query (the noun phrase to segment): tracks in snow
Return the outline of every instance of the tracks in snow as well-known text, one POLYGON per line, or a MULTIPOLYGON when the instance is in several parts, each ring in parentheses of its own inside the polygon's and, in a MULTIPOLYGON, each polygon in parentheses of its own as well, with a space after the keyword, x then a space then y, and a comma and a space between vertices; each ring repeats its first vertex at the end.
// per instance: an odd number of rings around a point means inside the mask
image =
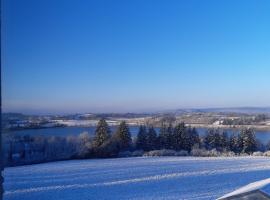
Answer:
POLYGON ((266 165, 258 164, 253 165, 245 164, 247 165, 242 165, 235 168, 218 169, 212 170, 206 170, 190 172, 168 173, 154 175, 136 178, 131 178, 113 181, 106 181, 98 183, 73 184, 59 185, 36 187, 25 188, 14 190, 9 190, 5 191, 4 196, 20 195, 18 194, 33 193, 51 191, 57 191, 73 189, 101 187, 120 185, 130 184, 144 182, 159 181, 164 180, 175 179, 183 177, 202 176, 209 176, 222 174, 237 173, 242 173, 246 172, 266 170, 270 170, 270 165, 266 165))

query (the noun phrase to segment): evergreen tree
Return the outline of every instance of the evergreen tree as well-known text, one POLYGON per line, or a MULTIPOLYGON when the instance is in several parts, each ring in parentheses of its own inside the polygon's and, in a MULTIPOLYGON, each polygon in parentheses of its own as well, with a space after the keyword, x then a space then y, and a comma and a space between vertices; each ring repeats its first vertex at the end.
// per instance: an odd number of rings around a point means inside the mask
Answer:
POLYGON ((98 123, 96 128, 94 140, 93 139, 94 145, 95 147, 99 147, 109 140, 111 136, 111 132, 109 127, 106 121, 104 120, 106 119, 101 119, 98 123))
POLYGON ((168 145, 168 141, 169 137, 168 139, 167 127, 164 122, 163 124, 162 122, 162 125, 160 129, 159 138, 158 136, 159 140, 159 144, 161 149, 166 149, 168 145))
POLYGON ((198 133, 196 129, 197 128, 191 128, 190 126, 189 130, 191 145, 192 148, 195 144, 196 145, 200 146, 200 138, 198 133))
POLYGON ((146 150, 148 151, 155 150, 157 146, 157 134, 153 126, 151 126, 148 130, 146 140, 146 150))
POLYGON ((219 129, 215 129, 214 132, 214 148, 217 150, 221 151, 222 149, 223 144, 222 143, 222 135, 220 133, 219 129))
POLYGON ((166 149, 173 149, 174 143, 173 134, 174 130, 172 125, 171 122, 167 128, 167 133, 168 137, 167 138, 167 142, 165 146, 166 149))
POLYGON ((204 144, 206 149, 210 150, 215 148, 215 133, 214 129, 211 129, 207 130, 207 131, 206 135, 204 139, 204 144))
POLYGON ((205 147, 210 150, 212 149, 216 149, 220 151, 225 150, 224 148, 227 146, 228 142, 228 138, 225 132, 223 135, 223 133, 221 134, 219 129, 209 129, 207 132, 205 139, 204 138, 205 147))
POLYGON ((117 130, 116 131, 115 135, 117 142, 118 140, 119 146, 119 150, 126 150, 130 148, 131 144, 132 141, 130 132, 128 126, 125 121, 122 121, 119 126, 117 130))
POLYGON ((230 147, 229 142, 230 144, 229 140, 228 135, 226 131, 222 131, 222 133, 220 137, 220 144, 221 146, 220 147, 222 151, 227 150, 229 150, 230 147))
POLYGON ((179 123, 174 129, 173 137, 174 139, 174 149, 177 150, 186 150, 190 151, 192 146, 191 142, 191 138, 184 123, 179 123))
POLYGON ((136 144, 136 148, 140 150, 146 150, 146 142, 147 136, 146 127, 144 126, 140 126, 139 129, 139 131, 137 135, 136 144))
POLYGON ((193 138, 192 135, 192 131, 191 127, 187 128, 184 123, 184 127, 185 127, 183 132, 182 133, 182 149, 187 151, 191 151, 192 147, 194 144, 193 138))
POLYGON ((256 151, 256 147, 257 147, 255 135, 254 131, 250 129, 242 129, 240 133, 240 138, 242 145, 242 152, 247 153, 251 153, 255 151, 256 151))
POLYGON ((238 134, 234 133, 230 136, 229 143, 230 150, 236 153, 240 153, 241 150, 240 147, 241 146, 240 143, 241 142, 238 134))
POLYGON ((183 123, 176 125, 173 132, 173 140, 174 138, 173 145, 173 149, 176 150, 181 150, 183 146, 182 141, 182 132, 186 131, 185 130, 185 126, 184 128, 183 123))

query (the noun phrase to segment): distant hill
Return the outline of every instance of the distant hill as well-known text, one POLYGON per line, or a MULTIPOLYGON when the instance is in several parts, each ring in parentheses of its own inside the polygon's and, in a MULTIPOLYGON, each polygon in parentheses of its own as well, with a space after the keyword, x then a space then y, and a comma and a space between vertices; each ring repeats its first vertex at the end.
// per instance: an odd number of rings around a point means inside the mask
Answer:
MULTIPOLYGON (((270 115, 270 107, 236 107, 232 108, 197 108, 169 110, 162 111, 158 112, 148 113, 92 113, 82 114, 60 115, 53 115, 49 116, 53 119, 55 118, 74 119, 94 119, 107 118, 105 119, 114 118, 134 118, 145 117, 162 115, 166 114, 175 115, 179 115, 191 113, 227 113, 248 114, 266 114, 270 115)), ((27 115, 19 113, 2 113, 2 120, 24 120, 30 118, 39 117, 41 116, 31 115, 27 115)))
POLYGON ((270 114, 270 107, 235 107, 233 108, 211 108, 193 109, 180 109, 173 111, 177 114, 190 113, 199 112, 206 113, 210 112, 219 113, 235 113, 252 114, 270 114))
POLYGON ((13 119, 14 120, 23 120, 27 118, 29 116, 19 113, 2 113, 2 120, 9 120, 13 119))

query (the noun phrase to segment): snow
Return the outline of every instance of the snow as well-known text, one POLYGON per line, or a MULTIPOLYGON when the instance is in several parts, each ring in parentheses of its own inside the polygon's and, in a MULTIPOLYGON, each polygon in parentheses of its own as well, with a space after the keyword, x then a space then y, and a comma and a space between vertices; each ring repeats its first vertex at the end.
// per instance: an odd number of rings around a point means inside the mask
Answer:
POLYGON ((98 123, 97 122, 96 120, 55 120, 53 121, 57 123, 57 124, 69 126, 94 126, 98 123))
MULTIPOLYGON (((83 127, 96 126, 98 122, 97 120, 54 120, 52 121, 58 124, 72 127, 83 127)), ((107 120, 106 122, 111 126, 119 125, 119 122, 111 120, 107 120)))
POLYGON ((237 190, 226 195, 225 195, 221 198, 219 199, 230 197, 237 195, 238 195, 250 192, 257 190, 260 190, 269 192, 270 182, 270 178, 266 179, 263 180, 259 181, 258 181, 248 184, 248 185, 241 188, 237 190))
POLYGON ((265 179, 270 177, 270 159, 266 157, 244 157, 222 158, 171 157, 140 157, 138 158, 98 159, 66 161, 8 168, 5 169, 4 173, 5 181, 4 185, 5 191, 4 196, 4 200, 13 200, 36 199, 43 200, 48 199, 53 200, 68 199, 66 200, 81 199, 87 199, 91 200, 100 199, 128 199, 133 200, 144 199, 148 200, 153 199, 166 199, 205 200, 216 199, 239 188, 252 182, 265 179))

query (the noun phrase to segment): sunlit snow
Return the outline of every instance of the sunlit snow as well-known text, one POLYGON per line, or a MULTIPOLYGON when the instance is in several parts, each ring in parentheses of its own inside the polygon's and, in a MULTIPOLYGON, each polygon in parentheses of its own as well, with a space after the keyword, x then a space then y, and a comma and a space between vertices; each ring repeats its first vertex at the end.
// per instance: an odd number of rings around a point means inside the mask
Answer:
POLYGON ((171 157, 149 158, 124 158, 112 159, 84 160, 66 161, 26 166, 8 168, 4 170, 5 183, 4 185, 5 189, 4 200, 15 200, 34 199, 43 200, 47 199, 52 200, 68 199, 72 200, 77 199, 147 199, 203 199, 201 200, 215 199, 233 191, 249 183, 270 177, 270 159, 266 157, 246 157, 224 158, 205 158, 183 157, 171 157))

